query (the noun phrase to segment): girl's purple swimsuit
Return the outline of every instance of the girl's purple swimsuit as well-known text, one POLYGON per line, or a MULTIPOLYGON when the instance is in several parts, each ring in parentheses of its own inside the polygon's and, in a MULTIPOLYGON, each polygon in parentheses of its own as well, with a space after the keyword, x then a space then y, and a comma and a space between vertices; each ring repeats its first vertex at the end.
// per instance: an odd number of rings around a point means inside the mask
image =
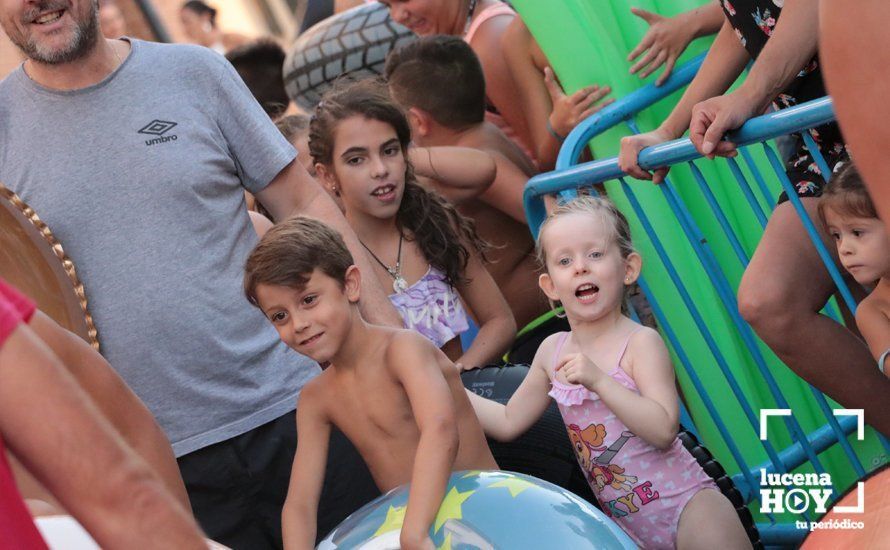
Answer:
MULTIPOLYGON (((577 459, 603 510, 610 516, 643 548, 675 548, 679 518, 684 508, 696 493, 707 488, 720 490, 676 437, 668 450, 659 450, 631 432, 624 423, 613 414, 599 396, 580 385, 569 385, 556 380, 554 370, 570 332, 560 334, 552 368, 548 371, 552 387, 549 395, 556 400, 565 423, 577 459)), ((619 383, 634 392, 639 393, 634 381, 619 365, 632 333, 622 347, 609 374, 619 383)))
POLYGON ((431 265, 425 275, 403 292, 389 295, 390 300, 402 316, 405 327, 417 331, 440 348, 445 344, 469 328, 468 319, 458 294, 448 283, 443 273, 431 265))

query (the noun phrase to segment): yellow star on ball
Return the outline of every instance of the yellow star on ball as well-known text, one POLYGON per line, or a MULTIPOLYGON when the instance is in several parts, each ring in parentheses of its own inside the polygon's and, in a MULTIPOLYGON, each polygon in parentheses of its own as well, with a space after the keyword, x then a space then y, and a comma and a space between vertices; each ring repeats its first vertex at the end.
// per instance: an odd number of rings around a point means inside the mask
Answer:
POLYGON ((384 522, 374 534, 372 538, 377 537, 383 534, 401 529, 404 521, 407 506, 394 507, 390 505, 384 522))
POLYGON ((476 490, 473 490, 461 493, 453 486, 444 499, 435 520, 434 528, 434 532, 438 532, 442 525, 449 519, 462 519, 462 512, 461 507, 463 502, 467 500, 476 490))
POLYGON ((490 488, 503 487, 508 489, 512 497, 515 497, 527 489, 536 487, 535 484, 517 477, 511 477, 496 482, 489 485, 490 488))

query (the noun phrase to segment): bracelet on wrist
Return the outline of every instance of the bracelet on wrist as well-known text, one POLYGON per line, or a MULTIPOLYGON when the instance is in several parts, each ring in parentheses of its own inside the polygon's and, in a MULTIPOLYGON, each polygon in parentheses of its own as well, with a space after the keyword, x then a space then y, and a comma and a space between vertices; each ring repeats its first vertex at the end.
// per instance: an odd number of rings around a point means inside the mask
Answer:
POLYGON ((559 134, 554 130, 548 117, 546 124, 546 128, 549 134, 555 138, 555 139, 561 143, 565 141, 566 137, 559 134))

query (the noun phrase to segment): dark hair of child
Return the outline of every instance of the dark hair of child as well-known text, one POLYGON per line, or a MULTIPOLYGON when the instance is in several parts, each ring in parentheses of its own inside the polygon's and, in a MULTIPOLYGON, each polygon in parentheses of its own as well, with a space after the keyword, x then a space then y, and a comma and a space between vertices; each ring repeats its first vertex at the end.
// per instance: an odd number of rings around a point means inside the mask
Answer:
POLYGON ((418 183, 408 157, 408 148, 411 141, 410 127, 404 112, 393 102, 380 82, 367 79, 352 83, 338 81, 317 106, 310 124, 309 147, 314 162, 333 167, 334 134, 338 123, 352 116, 359 116, 389 124, 395 131, 407 164, 404 195, 396 215, 397 228, 408 239, 415 240, 427 260, 444 273, 448 283, 453 286, 464 282, 463 272, 471 256, 464 243, 474 246, 483 257, 488 245, 478 237, 473 222, 458 213, 453 206, 440 196, 424 188, 418 183))
POLYGON ((475 53, 463 39, 453 36, 437 35, 418 39, 390 52, 385 65, 385 75, 393 96, 402 106, 419 108, 429 113, 435 121, 451 129, 459 130, 483 122, 485 113, 485 81, 481 65, 475 53))
POLYGON ((274 40, 264 37, 229 51, 226 56, 253 95, 270 118, 274 119, 284 113, 291 100, 285 90, 282 70, 286 54, 280 45, 274 40))
POLYGON ((217 14, 217 10, 201 0, 189 0, 183 4, 182 9, 187 9, 194 12, 199 15, 208 14, 210 15, 210 24, 215 27, 216 23, 215 19, 217 14))
POLYGON ((850 161, 845 161, 842 167, 834 174, 825 188, 818 206, 818 213, 823 225, 826 226, 824 210, 830 208, 840 214, 864 218, 879 218, 878 214, 861 177, 854 164, 850 161))
POLYGON ((251 253, 246 262, 243 286, 246 297, 251 304, 257 306, 256 288, 262 284, 295 288, 301 288, 307 283, 313 271, 317 269, 343 286, 347 269, 354 264, 353 258, 339 233, 320 221, 302 216, 294 216, 270 228, 251 253))

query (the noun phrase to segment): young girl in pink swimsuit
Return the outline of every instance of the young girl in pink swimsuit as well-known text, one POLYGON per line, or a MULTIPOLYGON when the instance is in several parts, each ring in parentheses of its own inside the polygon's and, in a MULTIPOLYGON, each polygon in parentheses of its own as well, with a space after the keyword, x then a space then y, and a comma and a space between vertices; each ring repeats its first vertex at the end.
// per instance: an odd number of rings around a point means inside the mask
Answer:
POLYGON ((602 198, 582 197, 558 208, 541 227, 538 244, 539 257, 545 269, 538 282, 548 298, 564 307, 572 332, 553 334, 539 348, 529 373, 506 406, 472 395, 473 405, 488 436, 504 442, 520 436, 542 416, 552 397, 557 401, 579 463, 604 510, 644 548, 748 548, 752 547, 733 507, 678 439, 678 396, 668 352, 658 333, 633 321, 622 312, 625 290, 636 281, 641 269, 641 256, 633 250, 627 221, 611 202, 602 198))

